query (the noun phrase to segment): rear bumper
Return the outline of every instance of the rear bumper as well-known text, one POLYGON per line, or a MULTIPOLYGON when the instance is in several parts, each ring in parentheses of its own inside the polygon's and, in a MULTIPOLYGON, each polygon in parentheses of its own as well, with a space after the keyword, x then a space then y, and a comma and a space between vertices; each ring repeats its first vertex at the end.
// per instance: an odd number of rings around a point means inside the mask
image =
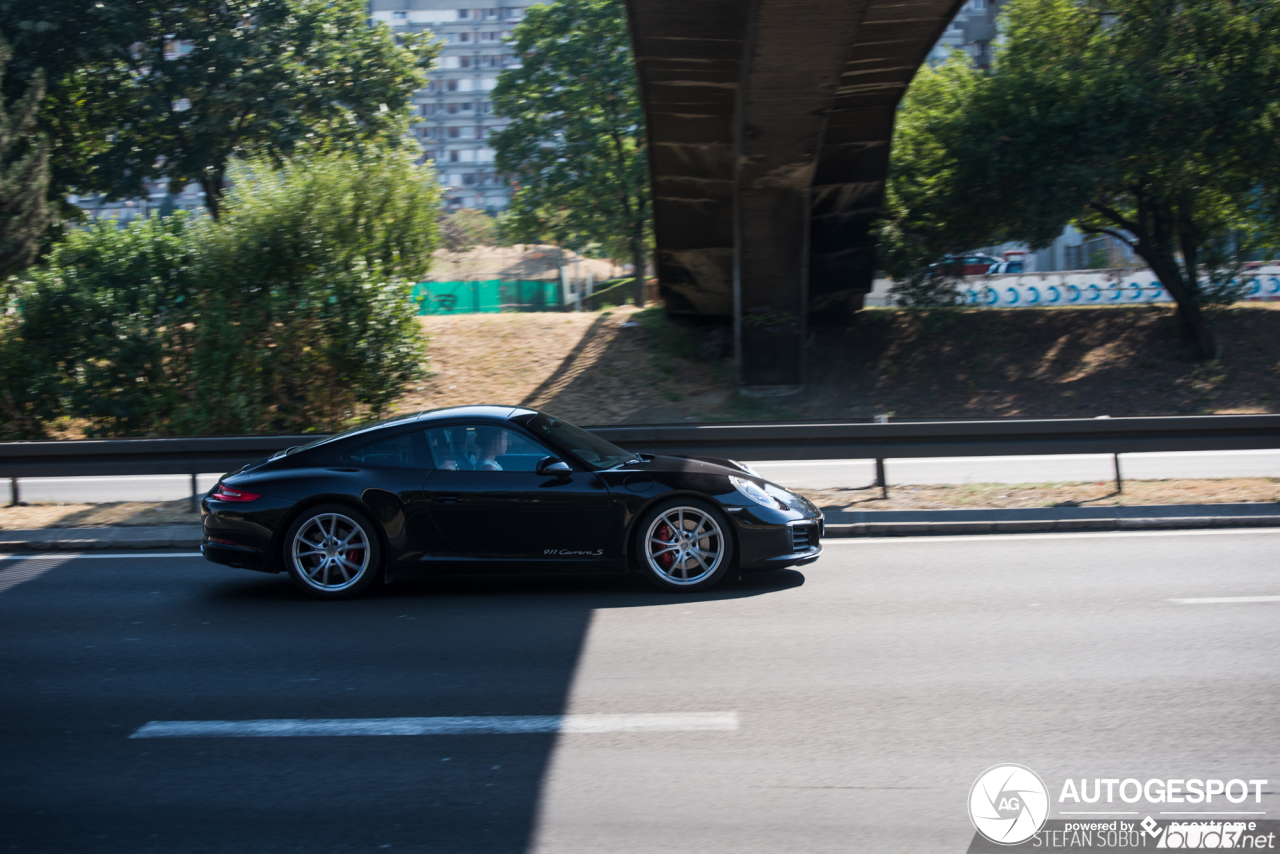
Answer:
POLYGON ((272 573, 279 571, 275 568, 268 567, 263 555, 260 550, 242 546, 212 543, 205 539, 201 546, 201 552, 205 559, 211 562, 228 566, 272 573))

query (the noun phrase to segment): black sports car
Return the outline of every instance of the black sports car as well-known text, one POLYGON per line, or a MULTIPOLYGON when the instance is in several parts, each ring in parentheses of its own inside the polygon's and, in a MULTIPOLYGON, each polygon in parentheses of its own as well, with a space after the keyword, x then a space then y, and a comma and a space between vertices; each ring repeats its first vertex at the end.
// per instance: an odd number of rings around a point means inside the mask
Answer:
POLYGON ((655 456, 628 452, 582 429, 535 410, 506 406, 465 406, 401 415, 283 451, 223 477, 202 501, 204 557, 213 562, 269 572, 286 571, 303 591, 318 598, 352 598, 378 580, 434 574, 639 572, 669 592, 704 590, 732 571, 764 570, 811 563, 820 556, 823 514, 807 500, 763 479, 747 465, 722 459, 655 456))

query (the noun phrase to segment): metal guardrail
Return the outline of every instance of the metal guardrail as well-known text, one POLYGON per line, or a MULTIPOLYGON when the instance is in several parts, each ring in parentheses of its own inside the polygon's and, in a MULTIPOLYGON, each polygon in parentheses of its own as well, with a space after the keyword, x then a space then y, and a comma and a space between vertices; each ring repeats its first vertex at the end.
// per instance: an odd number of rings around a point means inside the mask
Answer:
POLYGON ((816 422, 612 426, 591 429, 598 435, 629 449, 651 453, 704 455, 749 460, 854 459, 1073 454, 1105 454, 1174 451, 1237 450, 1280 448, 1280 415, 1243 415, 1070 419, 959 421, 906 421, 886 423, 816 422))
MULTIPOLYGON (((843 421, 605 426, 590 428, 594 433, 631 450, 660 454, 727 457, 740 460, 877 459, 878 480, 883 487, 883 460, 891 458, 1079 454, 1113 454, 1116 458, 1123 453, 1174 451, 1280 449, 1280 415, 1239 415, 1118 418, 962 421, 906 421, 886 423, 843 421)), ((0 477, 10 478, 16 503, 18 478, 29 477, 191 474, 194 494, 195 474, 233 470, 275 451, 321 438, 313 435, 56 441, 0 443, 0 477)))

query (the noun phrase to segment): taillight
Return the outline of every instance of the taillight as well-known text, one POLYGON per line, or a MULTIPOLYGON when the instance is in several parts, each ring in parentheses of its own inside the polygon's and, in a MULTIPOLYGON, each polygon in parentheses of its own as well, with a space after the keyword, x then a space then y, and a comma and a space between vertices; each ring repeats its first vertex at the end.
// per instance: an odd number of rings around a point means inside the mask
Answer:
POLYGON ((233 502, 251 502, 259 499, 262 495, 232 489, 224 484, 219 484, 209 498, 215 500, 233 502))

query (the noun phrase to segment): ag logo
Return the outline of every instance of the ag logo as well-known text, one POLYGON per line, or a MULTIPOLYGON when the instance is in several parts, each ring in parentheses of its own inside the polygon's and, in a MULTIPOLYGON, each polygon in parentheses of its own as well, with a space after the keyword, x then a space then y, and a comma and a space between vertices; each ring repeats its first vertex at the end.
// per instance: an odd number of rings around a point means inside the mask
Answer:
POLYGON ((979 776, 973 785, 969 798, 969 815, 977 831, 990 841, 1004 845, 1019 844, 1031 838, 1043 827, 1049 813, 1049 796, 1045 784, 1035 772, 1021 765, 1005 764, 992 767, 979 776))

